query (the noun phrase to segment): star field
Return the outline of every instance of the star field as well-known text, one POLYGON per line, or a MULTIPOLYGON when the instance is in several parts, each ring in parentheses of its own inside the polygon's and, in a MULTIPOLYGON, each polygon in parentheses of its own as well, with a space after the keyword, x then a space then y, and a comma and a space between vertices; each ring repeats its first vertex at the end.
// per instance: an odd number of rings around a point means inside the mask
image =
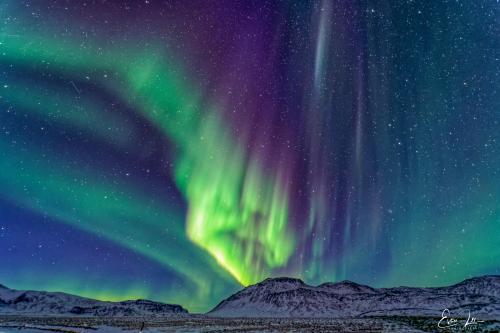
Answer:
POLYGON ((191 311, 205 311, 241 287, 271 276, 293 276, 312 284, 346 279, 379 287, 401 285, 440 286, 481 274, 500 274, 500 93, 500 7, 496 1, 122 1, 4 1, 0 6, 0 281, 11 288, 63 291, 106 300, 145 298, 183 305, 191 311))

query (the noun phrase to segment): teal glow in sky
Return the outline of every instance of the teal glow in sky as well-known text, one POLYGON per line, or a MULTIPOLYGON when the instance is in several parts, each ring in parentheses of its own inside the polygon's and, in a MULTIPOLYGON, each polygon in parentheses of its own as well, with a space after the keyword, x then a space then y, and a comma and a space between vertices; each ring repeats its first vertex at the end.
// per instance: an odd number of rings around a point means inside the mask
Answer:
POLYGON ((410 285, 433 286, 453 283, 475 275, 500 273, 500 163, 499 30, 499 6, 493 2, 384 3, 367 1, 261 2, 255 4, 192 2, 113 4, 79 4, 53 0, 40 3, 8 1, 0 5, 0 184, 0 282, 12 288, 58 290, 101 299, 147 298, 183 305, 191 311, 205 311, 237 289, 270 276, 296 276, 312 284, 347 279, 376 286, 410 285))

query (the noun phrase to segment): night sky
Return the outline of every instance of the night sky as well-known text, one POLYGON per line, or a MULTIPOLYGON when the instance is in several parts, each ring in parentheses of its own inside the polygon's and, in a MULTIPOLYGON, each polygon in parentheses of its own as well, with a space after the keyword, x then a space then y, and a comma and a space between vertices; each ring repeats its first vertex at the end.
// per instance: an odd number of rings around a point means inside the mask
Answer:
POLYGON ((105 300, 144 298, 185 305, 190 311, 205 311, 238 289, 271 276, 294 276, 312 284, 346 279, 375 286, 435 286, 455 283, 471 276, 500 273, 500 4, 496 1, 373 1, 335 0, 313 1, 55 1, 11 1, 0 2, 0 282, 12 288, 63 291, 105 300))

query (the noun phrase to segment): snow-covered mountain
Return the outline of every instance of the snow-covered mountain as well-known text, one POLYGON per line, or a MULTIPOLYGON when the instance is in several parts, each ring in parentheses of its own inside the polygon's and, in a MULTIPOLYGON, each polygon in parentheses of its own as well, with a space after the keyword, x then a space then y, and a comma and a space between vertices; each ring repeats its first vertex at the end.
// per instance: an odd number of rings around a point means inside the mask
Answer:
POLYGON ((472 315, 482 319, 500 319, 500 276, 484 276, 466 280, 460 283, 448 287, 430 288, 413 288, 409 287, 383 288, 377 289, 347 281, 335 283, 327 283, 317 286, 311 286, 298 279, 288 278, 267 279, 257 284, 247 287, 218 304, 208 315, 222 317, 350 317, 376 315, 416 315, 441 316, 443 309, 449 309, 452 315, 459 317, 467 316, 470 310, 472 315))
POLYGON ((101 301, 58 292, 28 291, 10 289, 0 284, 0 314, 6 314, 65 315, 106 316, 137 316, 146 315, 169 316, 174 315, 187 314, 187 310, 179 305, 166 304, 147 300, 134 300, 119 302, 113 302, 101 301))
MULTIPOLYGON (((448 287, 428 288, 403 287, 389 288, 375 288, 346 281, 311 286, 298 279, 288 278, 267 279, 257 284, 247 287, 218 304, 208 315, 216 317, 327 317, 332 318, 374 316, 399 316, 403 315, 426 316, 440 316, 444 309, 449 309, 453 317, 466 317, 470 311, 471 315, 483 320, 492 319, 500 320, 500 276, 484 276, 466 280, 448 287)), ((186 310, 179 305, 173 305, 144 300, 116 302, 100 301, 59 292, 12 290, 0 284, 0 314, 47 315, 119 316, 174 316, 187 314, 186 310)))

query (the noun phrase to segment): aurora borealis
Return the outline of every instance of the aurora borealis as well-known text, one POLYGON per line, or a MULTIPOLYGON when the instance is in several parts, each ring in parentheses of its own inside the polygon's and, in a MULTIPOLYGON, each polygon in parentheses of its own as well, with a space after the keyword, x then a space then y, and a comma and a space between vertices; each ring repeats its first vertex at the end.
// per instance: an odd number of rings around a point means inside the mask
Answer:
POLYGON ((13 288, 63 291, 106 300, 145 298, 183 305, 191 311, 205 311, 241 287, 271 276, 294 276, 311 284, 348 279, 378 287, 400 285, 438 286, 483 274, 500 274, 500 7, 497 1, 124 1, 46 1, 2 1, 0 12, 0 283, 13 288))

